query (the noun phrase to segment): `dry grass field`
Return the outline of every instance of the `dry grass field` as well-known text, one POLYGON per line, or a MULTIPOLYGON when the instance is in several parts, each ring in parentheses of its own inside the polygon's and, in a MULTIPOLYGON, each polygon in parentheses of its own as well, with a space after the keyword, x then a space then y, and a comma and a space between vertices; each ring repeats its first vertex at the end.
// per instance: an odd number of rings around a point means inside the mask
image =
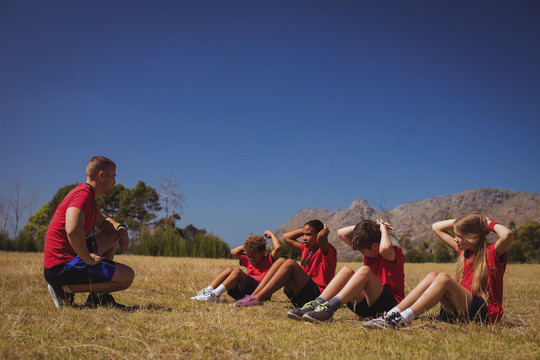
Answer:
MULTIPOLYGON (((540 265, 508 265, 505 279, 504 307, 506 312, 504 320, 498 326, 483 326, 476 324, 452 325, 431 320, 434 311, 414 322, 416 329, 395 331, 373 330, 366 332, 348 309, 340 309, 328 324, 312 324, 286 319, 289 304, 282 292, 276 293, 271 301, 260 307, 235 309, 228 306, 231 299, 223 294, 221 305, 189 301, 195 292, 206 285, 226 266, 237 266, 237 261, 184 258, 160 258, 124 255, 116 259, 135 268, 136 278, 131 288, 115 295, 117 300, 134 308, 129 312, 103 308, 93 310, 82 307, 87 294, 77 294, 74 307, 58 309, 53 306, 42 275, 42 254, 0 252, 0 359, 132 359, 145 358, 292 359, 386 358, 421 359, 429 358, 468 359, 489 358, 540 359, 540 265)), ((407 292, 429 271, 444 271, 453 273, 453 264, 405 264, 407 292)), ((346 264, 357 269, 360 263, 346 264)))

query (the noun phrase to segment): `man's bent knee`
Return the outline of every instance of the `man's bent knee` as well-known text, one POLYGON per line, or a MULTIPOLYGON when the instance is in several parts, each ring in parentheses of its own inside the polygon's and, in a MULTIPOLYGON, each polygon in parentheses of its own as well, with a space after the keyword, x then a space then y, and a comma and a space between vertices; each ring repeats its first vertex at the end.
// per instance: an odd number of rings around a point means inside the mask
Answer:
POLYGON ((114 275, 112 281, 113 281, 119 284, 124 289, 130 287, 134 279, 135 274, 133 269, 128 266, 122 264, 118 264, 114 275))

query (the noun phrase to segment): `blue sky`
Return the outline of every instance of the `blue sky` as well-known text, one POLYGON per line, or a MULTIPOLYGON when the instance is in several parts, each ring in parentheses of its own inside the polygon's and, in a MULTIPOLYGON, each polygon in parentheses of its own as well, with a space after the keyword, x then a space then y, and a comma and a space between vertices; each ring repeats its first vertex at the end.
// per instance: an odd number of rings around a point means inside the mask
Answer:
POLYGON ((391 209, 402 203, 479 188, 492 187, 529 192, 540 192, 540 65, 540 4, 536 1, 387 1, 383 2, 343 1, 45 1, 4 0, 0 4, 0 141, 0 192, 6 196, 9 184, 20 179, 26 192, 39 191, 39 208, 62 186, 84 180, 84 168, 91 155, 105 155, 117 162, 117 182, 132 188, 139 179, 156 188, 161 177, 175 176, 185 197, 185 210, 179 227, 190 223, 214 232, 232 245, 240 245, 249 234, 276 228, 303 208, 344 209, 356 198, 364 198, 373 205, 391 209))

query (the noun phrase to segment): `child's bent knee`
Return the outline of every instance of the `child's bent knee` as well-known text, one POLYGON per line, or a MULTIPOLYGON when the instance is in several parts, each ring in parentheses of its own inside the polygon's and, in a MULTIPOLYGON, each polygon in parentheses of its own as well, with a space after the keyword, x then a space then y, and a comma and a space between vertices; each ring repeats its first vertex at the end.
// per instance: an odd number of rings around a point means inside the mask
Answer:
POLYGON ((231 271, 231 275, 236 277, 240 276, 245 273, 240 269, 236 268, 238 269, 235 269, 231 271))
POLYGON ((347 266, 343 266, 339 272, 340 273, 351 275, 354 274, 354 270, 353 270, 349 267, 347 266))
POLYGON ((447 283, 445 282, 450 282, 454 280, 449 274, 445 273, 440 273, 436 276, 436 280, 440 282, 447 283))
POLYGON ((367 266, 363 266, 359 268, 356 273, 357 274, 360 276, 368 276, 372 274, 375 275, 373 271, 367 266))

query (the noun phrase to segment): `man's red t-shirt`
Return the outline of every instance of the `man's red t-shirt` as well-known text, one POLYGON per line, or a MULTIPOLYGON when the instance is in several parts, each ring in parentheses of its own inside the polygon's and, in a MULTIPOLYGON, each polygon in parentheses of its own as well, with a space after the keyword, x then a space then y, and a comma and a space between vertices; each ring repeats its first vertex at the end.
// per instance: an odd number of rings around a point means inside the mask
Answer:
POLYGON ((66 212, 68 208, 73 207, 81 209, 85 216, 84 229, 87 236, 91 233, 96 220, 96 216, 98 212, 97 204, 92 189, 89 185, 80 183, 74 189, 69 192, 58 206, 49 225, 45 238, 44 251, 44 268, 50 268, 54 266, 68 262, 78 255, 73 249, 67 237, 65 228, 66 218, 66 212))
POLYGON ((322 293, 328 284, 334 277, 337 264, 337 252, 335 248, 332 244, 329 244, 329 249, 325 256, 319 247, 314 253, 309 252, 309 248, 303 243, 301 245, 301 266, 315 283, 319 288, 322 293))
POLYGON ((396 257, 394 262, 389 261, 379 254, 374 258, 364 257, 364 265, 369 267, 374 273, 379 281, 394 297, 398 302, 402 301, 405 295, 404 290, 404 263, 405 259, 402 251, 398 246, 393 246, 396 257))
POLYGON ((268 271, 273 263, 272 258, 270 254, 267 256, 262 258, 260 262, 255 266, 249 259, 247 255, 243 254, 240 255, 239 264, 247 268, 247 275, 248 275, 257 281, 260 282, 268 271))
MULTIPOLYGON (((488 304, 488 323, 495 324, 502 318, 504 311, 502 306, 503 294, 503 278, 506 267, 507 259, 508 256, 506 252, 499 257, 496 252, 494 244, 489 244, 486 250, 486 257, 488 268, 489 301, 488 304)), ((470 252, 466 252, 466 255, 464 267, 464 275, 460 284, 468 290, 471 291, 474 274, 474 270, 468 266, 472 265, 470 259, 470 252)), ((476 292, 475 295, 480 296, 476 292)))

